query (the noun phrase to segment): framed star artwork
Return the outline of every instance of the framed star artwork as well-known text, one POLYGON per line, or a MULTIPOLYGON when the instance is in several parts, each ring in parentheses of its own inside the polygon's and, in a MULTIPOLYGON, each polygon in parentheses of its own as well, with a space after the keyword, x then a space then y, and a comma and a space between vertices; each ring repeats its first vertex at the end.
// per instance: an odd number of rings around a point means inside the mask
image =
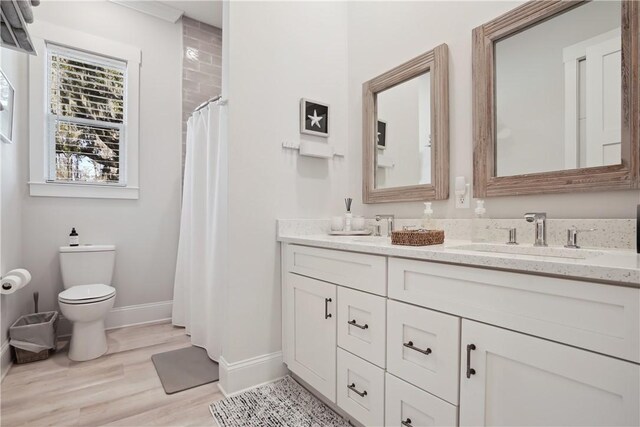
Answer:
POLYGON ((386 122, 381 120, 377 120, 377 148, 380 149, 386 149, 386 142, 387 124, 386 122))
POLYGON ((13 121, 14 107, 14 89, 2 70, 0 70, 0 141, 11 144, 12 140, 13 121))
POLYGON ((318 136, 327 138, 329 135, 329 105, 303 98, 300 101, 300 133, 318 136))

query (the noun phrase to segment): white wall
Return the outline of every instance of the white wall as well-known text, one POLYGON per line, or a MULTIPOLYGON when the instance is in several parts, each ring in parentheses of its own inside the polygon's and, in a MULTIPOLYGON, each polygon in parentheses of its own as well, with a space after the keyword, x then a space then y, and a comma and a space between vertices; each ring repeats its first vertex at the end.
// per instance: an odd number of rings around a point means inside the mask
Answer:
POLYGON ((281 350, 280 273, 275 223, 276 218, 320 218, 343 209, 343 198, 348 195, 346 162, 339 157, 332 160, 298 157, 297 152, 281 148, 282 142, 304 139, 325 143, 326 139, 299 134, 299 99, 304 97, 331 104, 331 125, 329 143, 345 146, 347 139, 347 90, 346 3, 320 2, 230 2, 223 43, 229 43, 227 55, 223 59, 223 66, 228 68, 227 86, 229 122, 229 291, 227 325, 228 341, 223 348, 223 357, 230 363, 281 350))
MULTIPOLYGON (((31 271, 33 278, 29 291, 40 290, 40 310, 57 309, 57 295, 62 289, 58 258, 58 247, 67 244, 71 227, 76 227, 82 243, 116 244, 117 250, 114 285, 117 289, 116 307, 172 300, 179 223, 181 164, 181 45, 182 31, 181 24, 172 24, 105 1, 42 2, 35 10, 37 21, 50 23, 136 46, 142 50, 140 86, 140 200, 121 200, 33 197, 26 195, 26 174, 16 183, 22 190, 22 225, 14 221, 11 226, 22 230, 23 252, 23 265, 31 271)), ((24 138, 19 162, 26 171, 28 163, 24 138)), ((19 60, 26 65, 26 56, 22 55, 19 60)), ((23 124, 27 119, 26 112, 22 118, 23 124)))
MULTIPOLYGON (((363 82, 442 43, 448 43, 450 55, 450 139, 451 146, 450 179, 452 193, 456 176, 464 175, 470 182, 472 178, 472 60, 471 33, 472 29, 517 6, 522 2, 483 1, 455 2, 348 2, 349 142, 348 160, 351 192, 356 208, 354 213, 364 213, 369 216, 376 213, 393 213, 400 217, 420 218, 422 203, 401 203, 370 205, 360 209, 361 195, 361 86, 363 82)), ((635 207, 640 201, 640 191, 619 191, 617 192, 549 195, 491 198, 486 201, 488 215, 497 218, 518 218, 528 211, 545 211, 553 218, 635 218, 635 207)), ((453 197, 448 200, 434 203, 435 217, 471 217, 472 209, 456 211, 453 197)))
MULTIPOLYGON (((23 55, 7 49, 1 48, 0 53, 0 66, 15 89, 13 144, 0 143, 1 184, 0 189, 0 276, 15 268, 23 267, 23 242, 21 233, 22 215, 21 203, 27 191, 25 163, 21 160, 27 155, 28 143, 28 135, 25 118, 27 114, 27 78, 26 61, 22 60, 23 55)), ((0 334, 1 350, 5 351, 0 354, 3 373, 9 362, 10 354, 7 341, 9 326, 21 315, 32 311, 31 294, 28 288, 11 294, 0 296, 0 334)))

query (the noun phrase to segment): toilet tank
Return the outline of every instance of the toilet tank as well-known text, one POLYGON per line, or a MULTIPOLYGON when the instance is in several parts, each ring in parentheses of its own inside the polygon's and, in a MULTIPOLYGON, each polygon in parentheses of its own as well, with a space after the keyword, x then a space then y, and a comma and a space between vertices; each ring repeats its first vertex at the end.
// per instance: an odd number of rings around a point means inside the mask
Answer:
POLYGON ((80 246, 68 246, 60 247, 60 264, 64 288, 66 289, 76 285, 97 284, 111 285, 115 261, 115 246, 111 245, 84 245, 80 246))

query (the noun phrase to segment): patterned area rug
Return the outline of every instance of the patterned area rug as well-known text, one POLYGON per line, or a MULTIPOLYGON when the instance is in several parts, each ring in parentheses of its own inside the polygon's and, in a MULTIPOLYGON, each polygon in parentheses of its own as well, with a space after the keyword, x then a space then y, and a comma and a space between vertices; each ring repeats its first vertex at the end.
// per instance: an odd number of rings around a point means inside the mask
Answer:
POLYGON ((349 427, 349 423, 341 417, 307 391, 294 380, 288 376, 280 380, 252 389, 240 394, 214 403, 210 405, 210 410, 214 418, 220 427, 270 427, 289 426, 322 427, 326 426, 337 427, 349 427))

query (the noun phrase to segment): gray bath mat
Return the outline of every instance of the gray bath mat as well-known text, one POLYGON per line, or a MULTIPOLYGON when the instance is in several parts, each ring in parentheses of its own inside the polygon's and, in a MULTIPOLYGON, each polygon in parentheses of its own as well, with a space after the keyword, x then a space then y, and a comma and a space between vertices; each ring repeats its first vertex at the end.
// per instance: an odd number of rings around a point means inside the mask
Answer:
POLYGON ((152 360, 164 389, 167 394, 171 394, 216 381, 219 379, 219 368, 218 364, 210 359, 204 349, 193 346, 181 349, 153 355, 152 360))
POLYGON ((312 427, 350 427, 349 423, 312 395, 289 376, 280 380, 258 387, 229 398, 210 404, 210 412, 220 427, 293 427, 297 426, 312 427))

